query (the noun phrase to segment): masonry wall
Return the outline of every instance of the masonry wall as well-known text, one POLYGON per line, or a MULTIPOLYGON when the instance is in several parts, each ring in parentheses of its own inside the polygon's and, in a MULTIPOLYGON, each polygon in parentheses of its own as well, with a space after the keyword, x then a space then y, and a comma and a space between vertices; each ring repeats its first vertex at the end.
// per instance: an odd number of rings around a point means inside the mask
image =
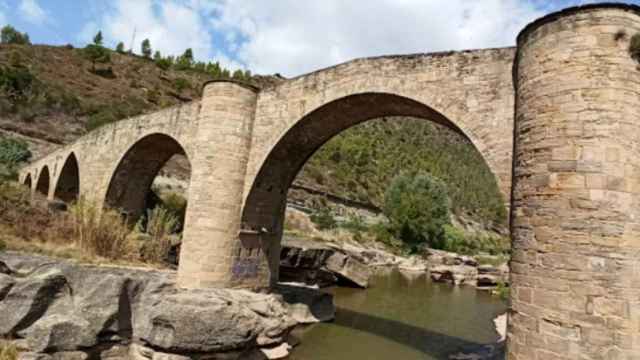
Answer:
POLYGON ((138 141, 151 134, 165 134, 175 139, 185 150, 187 157, 192 158, 196 148, 195 137, 198 126, 199 101, 188 104, 116 122, 97 129, 80 138, 75 142, 31 163, 20 170, 20 181, 24 181, 29 173, 32 180, 32 187, 34 191, 41 171, 46 166, 50 173, 49 198, 53 200, 55 188, 59 178, 62 167, 70 154, 74 153, 78 161, 79 172, 80 194, 86 198, 104 202, 109 183, 118 165, 127 152, 138 141))
POLYGON ((640 33, 640 17, 636 7, 608 5, 567 10, 540 20, 526 28, 520 35, 515 77, 517 95, 512 216, 513 253, 511 263, 512 301, 508 335, 508 360, 535 359, 640 359, 640 96, 640 69, 628 52, 630 36, 640 33))

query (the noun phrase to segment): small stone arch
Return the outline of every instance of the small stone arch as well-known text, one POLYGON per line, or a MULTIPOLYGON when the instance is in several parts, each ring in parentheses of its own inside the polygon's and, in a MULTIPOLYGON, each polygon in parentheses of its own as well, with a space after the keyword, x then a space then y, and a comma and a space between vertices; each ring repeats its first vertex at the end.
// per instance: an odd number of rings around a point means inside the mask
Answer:
POLYGON ((105 200, 105 206, 117 209, 127 216, 128 220, 136 220, 143 214, 147 204, 149 192, 154 179, 167 161, 175 155, 187 156, 185 149, 177 140, 170 136, 162 133, 153 133, 142 138, 132 145, 121 158, 110 180, 105 200))
POLYGON ((54 192, 54 197, 68 203, 73 202, 78 200, 79 196, 80 182, 78 161, 73 151, 67 158, 61 170, 54 192))
POLYGON ((32 188, 32 180, 30 172, 25 178, 23 182, 23 186, 24 185, 30 189, 32 188))
POLYGON ((41 170, 38 177, 38 180, 36 184, 36 191, 48 197, 50 185, 50 173, 48 168, 49 167, 45 165, 41 170))
POLYGON ((280 239, 282 235, 287 193, 297 174, 312 155, 331 138, 350 127, 371 119, 394 116, 404 116, 424 119, 443 125, 467 138, 480 152, 490 170, 498 182, 495 170, 490 167, 482 150, 483 146, 477 143, 453 120, 427 105, 411 98, 390 93, 367 92, 350 95, 328 102, 305 115, 286 131, 270 150, 262 162, 254 179, 246 179, 252 184, 247 193, 242 212, 242 233, 261 232, 262 247, 267 255, 271 272, 271 283, 277 281, 279 263, 280 239))

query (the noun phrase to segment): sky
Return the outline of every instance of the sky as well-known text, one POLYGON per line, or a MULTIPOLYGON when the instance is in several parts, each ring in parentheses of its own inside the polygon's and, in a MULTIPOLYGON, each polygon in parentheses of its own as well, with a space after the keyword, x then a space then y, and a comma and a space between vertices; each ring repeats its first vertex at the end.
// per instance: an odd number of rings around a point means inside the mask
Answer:
MULTIPOLYGON (((216 61, 233 70, 239 68, 262 74, 281 74, 288 77, 302 74, 359 57, 509 46, 514 45, 516 34, 529 22, 552 11, 595 1, 583 0, 307 0, 0 0, 0 27, 9 24, 29 34, 33 43, 43 44, 85 46, 101 29, 107 46, 114 47, 120 41, 138 53, 142 39, 148 38, 154 50, 159 50, 164 55, 178 55, 191 47, 197 60, 216 61)), ((626 2, 638 4, 639 0, 626 2)))

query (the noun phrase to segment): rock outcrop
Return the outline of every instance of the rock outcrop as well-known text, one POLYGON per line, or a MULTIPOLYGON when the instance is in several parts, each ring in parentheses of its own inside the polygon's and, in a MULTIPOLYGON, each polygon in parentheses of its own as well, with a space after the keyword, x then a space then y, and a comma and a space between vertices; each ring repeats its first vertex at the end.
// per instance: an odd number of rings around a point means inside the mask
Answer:
POLYGON ((331 296, 312 289, 282 286, 273 294, 260 294, 242 290, 217 289, 197 290, 177 289, 174 284, 174 272, 114 267, 84 265, 37 256, 1 253, 0 261, 0 337, 12 339, 22 351, 21 358, 46 359, 126 358, 141 359, 221 358, 228 359, 262 358, 282 353, 287 335, 296 324, 332 319, 335 311, 331 296))
POLYGON ((316 242, 308 240, 292 239, 283 239, 280 263, 280 278, 289 281, 295 281, 313 285, 326 286, 334 284, 341 281, 351 285, 364 288, 368 287, 368 281, 371 275, 371 271, 361 256, 355 253, 346 251, 334 244, 316 242))

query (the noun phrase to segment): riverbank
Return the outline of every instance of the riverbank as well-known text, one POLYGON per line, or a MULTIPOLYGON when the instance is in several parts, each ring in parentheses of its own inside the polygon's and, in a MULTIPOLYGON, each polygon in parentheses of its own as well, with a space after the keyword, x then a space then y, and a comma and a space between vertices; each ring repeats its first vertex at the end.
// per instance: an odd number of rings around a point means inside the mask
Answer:
POLYGON ((439 250, 424 248, 421 253, 409 256, 394 254, 378 242, 362 243, 346 240, 331 242, 286 235, 283 239, 280 266, 280 275, 282 280, 302 282, 314 286, 324 287, 336 284, 344 284, 367 288, 368 280, 372 273, 371 269, 382 267, 396 268, 403 272, 418 274, 427 274, 433 281, 449 283, 453 285, 466 285, 473 286, 480 290, 493 291, 501 291, 509 285, 509 269, 506 257, 485 255, 479 256, 470 256, 439 250))

